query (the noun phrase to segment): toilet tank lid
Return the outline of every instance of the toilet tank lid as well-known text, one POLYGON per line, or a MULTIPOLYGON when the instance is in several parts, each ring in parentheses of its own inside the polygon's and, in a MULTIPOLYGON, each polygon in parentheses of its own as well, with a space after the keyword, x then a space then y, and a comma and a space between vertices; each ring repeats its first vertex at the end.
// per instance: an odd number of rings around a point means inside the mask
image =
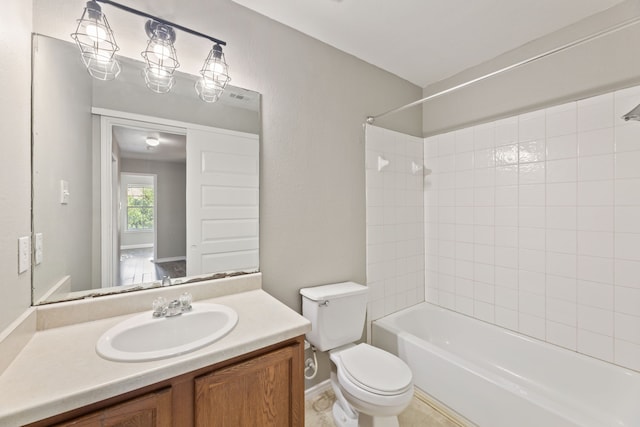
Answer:
POLYGON ((326 300, 337 297, 343 297, 351 295, 362 294, 367 292, 367 287, 353 282, 343 282, 341 283, 324 285, 300 289, 300 294, 309 299, 315 301, 326 300))

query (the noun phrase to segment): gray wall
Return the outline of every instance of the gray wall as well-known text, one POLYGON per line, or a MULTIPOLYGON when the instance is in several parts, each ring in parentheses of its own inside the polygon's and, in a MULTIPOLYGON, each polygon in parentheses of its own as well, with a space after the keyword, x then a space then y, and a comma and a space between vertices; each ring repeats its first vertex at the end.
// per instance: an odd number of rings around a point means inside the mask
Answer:
POLYGON ((33 268, 34 299, 38 299, 56 283, 66 276, 71 276, 71 290, 82 290, 91 279, 91 261, 92 217, 91 212, 92 182, 86 178, 92 175, 92 122, 91 113, 92 83, 73 46, 54 43, 48 38, 39 38, 35 48, 33 99, 33 138, 36 149, 33 153, 33 189, 34 232, 44 234, 43 262, 33 268), (68 181, 70 195, 69 204, 60 204, 60 180, 68 181), (65 99, 65 108, 58 108, 59 99, 65 99))
MULTIPOLYGON (((449 95, 429 101, 423 105, 423 131, 425 136, 436 134, 470 125, 587 97, 640 83, 640 57, 637 53, 640 36, 640 23, 604 37, 586 43, 468 87, 449 95)), ((602 30, 640 14, 640 0, 628 0, 613 8, 528 44, 424 89, 424 97, 518 62, 602 30)))
POLYGON ((157 94, 147 89, 141 82, 141 62, 126 60, 122 62, 122 71, 116 80, 104 82, 94 79, 94 107, 116 110, 175 120, 250 133, 258 134, 260 124, 259 111, 242 108, 238 108, 222 102, 210 103, 201 102, 194 93, 194 77, 181 74, 177 75, 175 85, 169 94, 157 94), (170 105, 166 104, 170 97, 170 105))
MULTIPOLYGON (((157 219, 157 258, 181 257, 186 256, 186 164, 177 162, 162 162, 145 160, 121 158, 121 169, 123 173, 131 172, 157 175, 156 185, 157 219)), ((134 244, 126 242, 123 235, 121 245, 134 244)), ((153 241, 153 234, 151 240, 153 241)))
POLYGON ((30 202, 31 196, 30 159, 30 83, 31 5, 29 1, 17 0, 3 1, 0 16, 0 80, 0 127, 3 137, 0 147, 0 156, 2 163, 0 170, 0 266, 2 277, 0 284, 0 299, 3 303, 3 307, 0 311, 0 330, 5 328, 28 308, 31 300, 30 273, 18 274, 17 239, 21 236, 30 236, 30 202))

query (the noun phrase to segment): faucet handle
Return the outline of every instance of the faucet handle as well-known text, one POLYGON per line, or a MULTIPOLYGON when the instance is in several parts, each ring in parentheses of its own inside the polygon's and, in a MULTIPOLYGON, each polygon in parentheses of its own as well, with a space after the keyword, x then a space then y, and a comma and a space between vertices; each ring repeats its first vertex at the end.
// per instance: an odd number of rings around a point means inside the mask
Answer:
POLYGON ((153 311, 153 317, 161 317, 165 315, 167 308, 167 300, 163 297, 158 297, 153 301, 152 305, 153 311))
POLYGON ((180 295, 179 299, 181 306, 181 308, 183 312, 190 311, 192 308, 191 303, 192 305, 192 299, 193 299, 191 294, 187 292, 184 292, 184 293, 180 295))

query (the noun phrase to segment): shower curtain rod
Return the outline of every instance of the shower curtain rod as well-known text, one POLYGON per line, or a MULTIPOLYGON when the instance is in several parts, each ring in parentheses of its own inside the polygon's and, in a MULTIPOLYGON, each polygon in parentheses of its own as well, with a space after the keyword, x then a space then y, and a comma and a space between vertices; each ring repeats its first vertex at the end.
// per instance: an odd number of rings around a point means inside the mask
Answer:
POLYGON ((365 119, 367 124, 373 124, 376 119, 392 114, 397 113, 422 104, 433 99, 456 91, 489 78, 520 67, 557 53, 599 38, 626 28, 640 22, 640 15, 617 24, 605 29, 552 49, 497 70, 446 89, 400 107, 385 112, 374 116, 369 116, 365 119))

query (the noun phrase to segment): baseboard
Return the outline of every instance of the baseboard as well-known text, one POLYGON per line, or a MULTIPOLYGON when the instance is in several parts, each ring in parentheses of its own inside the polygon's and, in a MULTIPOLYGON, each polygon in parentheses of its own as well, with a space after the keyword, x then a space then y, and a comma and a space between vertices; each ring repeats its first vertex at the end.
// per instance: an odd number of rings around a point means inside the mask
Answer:
POLYGON ((120 246, 121 251, 122 250, 135 249, 149 248, 153 248, 153 243, 147 243, 145 244, 125 245, 120 246))
POLYGON ((172 262, 177 261, 186 261, 186 256, 176 256, 178 257, 173 257, 159 258, 154 261, 154 263, 172 262))
POLYGON ((305 390, 305 400, 313 399, 319 395, 331 389, 331 384, 329 379, 327 379, 305 390))

